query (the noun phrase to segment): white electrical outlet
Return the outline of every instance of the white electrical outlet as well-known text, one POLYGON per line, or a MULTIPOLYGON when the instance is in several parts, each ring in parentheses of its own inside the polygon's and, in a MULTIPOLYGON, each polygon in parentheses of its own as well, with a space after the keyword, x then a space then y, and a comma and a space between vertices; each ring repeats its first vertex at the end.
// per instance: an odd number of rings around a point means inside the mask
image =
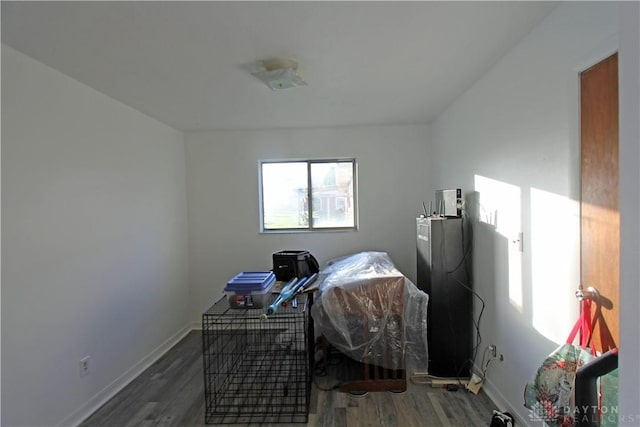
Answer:
POLYGON ((517 248, 519 252, 523 252, 524 251, 523 240, 523 232, 521 231, 516 234, 518 235, 513 238, 512 242, 517 248))
POLYGON ((497 346, 494 344, 490 344, 488 347, 488 349, 490 352, 491 357, 495 358, 497 355, 497 346))
POLYGON ((90 374, 90 362, 91 358, 90 356, 86 356, 79 360, 79 373, 80 377, 84 377, 90 374))

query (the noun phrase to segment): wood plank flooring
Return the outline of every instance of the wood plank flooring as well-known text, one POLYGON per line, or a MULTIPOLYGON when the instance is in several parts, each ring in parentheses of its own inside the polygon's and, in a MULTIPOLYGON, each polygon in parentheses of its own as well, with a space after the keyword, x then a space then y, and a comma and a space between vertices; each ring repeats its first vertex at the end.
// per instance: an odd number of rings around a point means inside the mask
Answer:
MULTIPOLYGON (((337 391, 322 391, 317 387, 330 388, 330 379, 315 378, 317 385, 312 385, 308 426, 321 427, 348 427, 465 426, 488 426, 494 405, 482 391, 477 396, 463 390, 453 392, 425 385, 410 384, 405 393, 373 392, 357 397, 337 391)), ((166 354, 113 398, 81 424, 81 427, 114 427, 155 426, 200 427, 206 426, 204 418, 205 411, 201 331, 192 331, 166 354)), ((287 426, 287 424, 272 424, 276 426, 287 426)), ((288 424, 292 427, 305 424, 288 424)))

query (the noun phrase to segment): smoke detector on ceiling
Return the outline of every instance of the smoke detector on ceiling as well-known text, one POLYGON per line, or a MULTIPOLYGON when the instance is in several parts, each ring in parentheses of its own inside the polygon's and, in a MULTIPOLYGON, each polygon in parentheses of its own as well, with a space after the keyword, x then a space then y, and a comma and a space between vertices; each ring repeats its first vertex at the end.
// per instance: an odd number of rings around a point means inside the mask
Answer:
POLYGON ((298 63, 290 59, 275 58, 258 62, 258 71, 251 73, 273 90, 278 90, 302 86, 307 86, 306 82, 302 80, 297 71, 298 67, 298 63))

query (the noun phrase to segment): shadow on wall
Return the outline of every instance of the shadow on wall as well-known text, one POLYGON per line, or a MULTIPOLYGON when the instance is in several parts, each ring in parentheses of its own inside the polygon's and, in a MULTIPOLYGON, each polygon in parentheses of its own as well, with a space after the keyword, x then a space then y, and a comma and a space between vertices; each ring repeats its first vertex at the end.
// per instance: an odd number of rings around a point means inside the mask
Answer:
MULTIPOLYGON (((484 301, 485 307, 481 321, 481 341, 476 362, 480 364, 484 349, 490 344, 497 344, 499 354, 504 352, 505 361, 488 369, 488 377, 499 397, 517 407, 523 420, 527 420, 527 410, 518 405, 518 396, 522 396, 525 385, 548 353, 565 341, 578 313, 578 304, 574 295, 579 275, 579 258, 572 253, 580 245, 575 241, 579 228, 579 213, 571 210, 572 202, 555 195, 531 188, 524 196, 521 187, 475 175, 475 191, 465 195, 469 214, 474 226, 474 289, 484 301), (559 218, 548 216, 547 203, 562 204, 565 214, 559 218), (530 237, 522 238, 521 232, 530 237)), ((474 305, 477 320, 481 304, 476 298, 474 305)))
MULTIPOLYGON (((555 347, 558 343, 542 334, 533 327, 531 309, 524 310, 531 305, 526 305, 522 307, 513 302, 511 296, 509 278, 514 276, 513 270, 509 271, 509 246, 514 244, 503 236, 496 232, 492 226, 482 223, 476 223, 474 239, 481 245, 481 250, 476 249, 474 255, 474 275, 475 290, 484 301, 485 309, 481 320, 482 334, 482 342, 480 350, 490 344, 496 344, 500 347, 508 346, 509 359, 524 360, 519 358, 517 352, 521 349, 533 348, 538 349, 542 348, 546 349, 555 347)), ((476 304, 476 319, 480 305, 476 304)), ((526 365, 521 368, 526 369, 526 365)))
MULTIPOLYGON (((562 327, 555 313, 536 300, 537 291, 534 287, 531 248, 534 242, 518 241, 518 234, 522 228, 522 212, 524 208, 518 187, 509 184, 493 186, 494 193, 489 192, 484 183, 466 197, 469 214, 473 223, 474 237, 473 259, 474 267, 474 289, 486 305, 480 321, 481 339, 476 360, 476 367, 481 369, 485 350, 489 344, 496 344, 500 355, 504 352, 505 360, 497 366, 495 362, 488 370, 488 381, 492 390, 487 390, 498 405, 512 406, 521 422, 528 423, 531 414, 524 407, 522 398, 525 386, 546 355, 566 339, 570 326, 562 327), (556 324, 554 334, 548 333, 545 322, 556 324), (521 243, 524 251, 520 251, 521 243)), ((562 286, 563 291, 558 288, 547 299, 555 298, 558 292, 567 292, 574 299, 569 303, 578 306, 572 291, 574 284, 568 282, 562 286)), ((475 320, 479 317, 481 305, 477 298, 474 302, 475 320)), ((568 324, 572 324, 575 318, 571 318, 568 324)), ((564 312, 572 310, 565 307, 564 312)))
MULTIPOLYGON (((579 230, 580 224, 579 203, 564 196, 533 188, 526 191, 515 185, 476 175, 475 180, 475 191, 472 196, 475 213, 474 219, 482 236, 477 238, 476 249, 494 255, 493 265, 497 274, 496 280, 482 283, 495 283, 502 299, 498 302, 503 313, 506 308, 526 327, 534 330, 549 340, 558 344, 563 342, 578 313, 578 304, 573 294, 579 285, 579 230), (494 240, 492 251, 483 246, 494 240), (501 306, 508 300, 508 306, 501 306)), ((476 264, 480 271, 490 260, 482 264, 476 264)))

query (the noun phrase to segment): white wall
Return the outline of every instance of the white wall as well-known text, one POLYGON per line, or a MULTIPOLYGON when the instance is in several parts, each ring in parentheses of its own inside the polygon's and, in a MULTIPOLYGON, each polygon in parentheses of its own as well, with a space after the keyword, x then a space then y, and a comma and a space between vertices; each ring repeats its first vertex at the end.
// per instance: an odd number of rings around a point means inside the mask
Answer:
MULTIPOLYGON (((183 135, 2 45, 2 371, 2 425, 73 425, 178 338, 189 320, 198 321, 201 313, 221 292, 226 280, 241 269, 271 267, 271 253, 280 249, 309 249, 322 261, 343 254, 366 249, 386 250, 410 279, 415 280, 415 218, 437 188, 464 187, 471 209, 492 224, 476 224, 475 287, 488 304, 482 322, 483 344, 496 343, 506 362, 491 365, 487 389, 497 402, 517 414, 523 424, 529 420, 521 404, 522 388, 541 359, 565 336, 575 309, 572 295, 578 283, 577 254, 578 145, 577 72, 607 55, 616 44, 616 4, 563 4, 430 127, 416 126, 198 133, 186 137, 189 203, 191 295, 188 288, 183 135), (258 233, 257 170, 258 159, 337 157, 356 157, 359 163, 360 227, 359 232, 262 235, 258 233), (487 184, 522 196, 519 202, 488 199, 487 184), (520 259, 508 238, 518 227, 525 232, 525 251, 520 259), (79 379, 77 360, 88 353, 92 356, 92 375, 79 379), (554 286, 549 305, 541 308, 538 287, 554 286), (481 180, 483 194, 476 194, 476 175, 496 181, 481 180), (559 222, 564 227, 550 235, 547 227, 559 222), (510 211, 518 214, 515 223, 508 221, 510 211), (522 285, 508 288, 520 276, 522 285), (479 211, 473 201, 487 204, 479 211), (539 200, 556 202, 538 207, 539 200)), ((622 344, 621 414, 639 414, 638 390, 638 318, 638 133, 638 5, 621 6, 621 190, 622 229, 621 290, 622 344)))
POLYGON ((2 299, 2 426, 34 426, 73 425, 170 345, 188 324, 187 311, 189 298, 187 252, 187 228, 184 143, 182 134, 119 103, 2 44, 2 299), (79 358, 91 355, 91 374, 80 379, 79 358))
POLYGON ((434 186, 446 185, 451 176, 459 178, 459 185, 468 190, 469 209, 482 220, 475 224, 474 278, 476 291, 487 303, 481 323, 482 348, 493 342, 505 358, 504 362, 491 364, 486 389, 498 404, 516 414, 522 424, 532 423, 523 404, 523 388, 544 357, 566 338, 577 314, 578 305, 573 295, 579 284, 579 111, 578 72, 613 53, 617 47, 617 7, 615 3, 578 3, 566 2, 559 5, 550 15, 435 121, 433 132, 436 156, 434 186), (524 252, 520 253, 513 241, 520 230, 524 232, 524 252))
POLYGON ((640 398, 638 388, 640 381, 640 328, 640 309, 640 287, 639 283, 640 273, 640 167, 640 5, 637 1, 619 5, 620 45, 619 72, 620 98, 620 184, 621 196, 620 200, 621 216, 621 276, 620 291, 622 296, 620 306, 621 323, 620 328, 620 373, 620 403, 621 425, 636 426, 640 424, 640 398))
POLYGON ((197 319, 206 308, 220 296, 227 280, 239 271, 272 269, 272 253, 284 249, 307 249, 318 258, 321 265, 331 258, 363 250, 387 251, 400 270, 411 279, 415 280, 415 219, 422 211, 422 201, 430 195, 425 188, 431 166, 428 145, 428 129, 424 126, 401 126, 294 130, 221 131, 186 135, 189 209, 190 270, 192 287, 192 318, 197 319), (358 165, 359 231, 353 232, 278 234, 259 234, 258 165, 260 159, 330 158, 355 156, 358 165))

